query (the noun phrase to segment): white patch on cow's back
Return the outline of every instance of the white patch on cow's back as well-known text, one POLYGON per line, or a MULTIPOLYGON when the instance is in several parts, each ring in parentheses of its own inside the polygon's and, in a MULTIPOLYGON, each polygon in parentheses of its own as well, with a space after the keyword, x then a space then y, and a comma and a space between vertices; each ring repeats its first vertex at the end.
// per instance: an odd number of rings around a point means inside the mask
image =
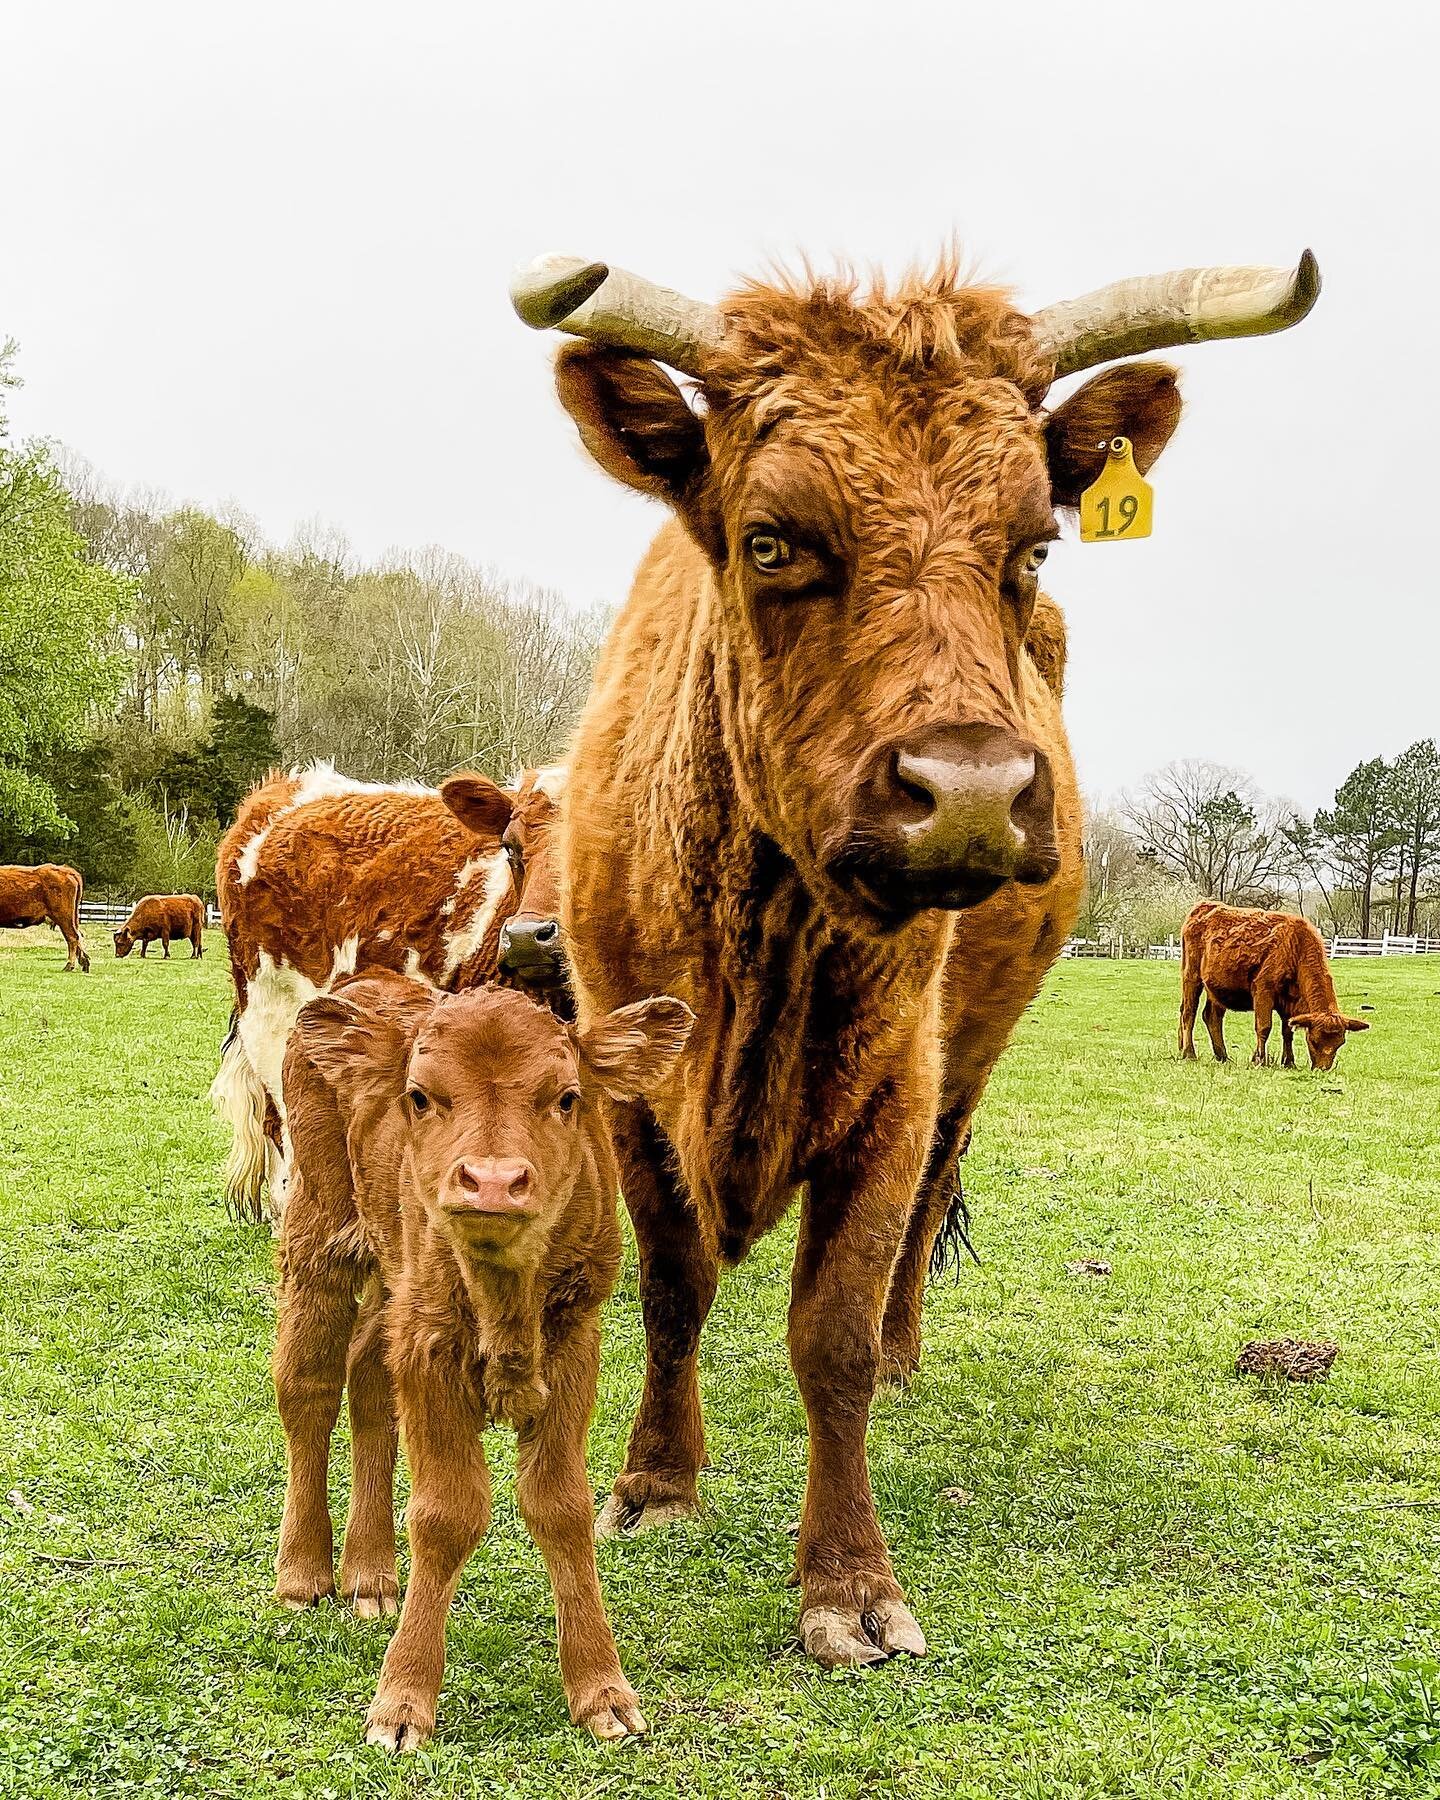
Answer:
POLYGON ((564 794, 568 781, 568 767, 562 763, 543 767, 537 771, 533 788, 558 804, 564 794))
POLYGON ((434 796, 438 791, 423 784, 408 782, 365 782, 340 774, 329 761, 321 761, 291 772, 298 784, 293 796, 280 811, 288 812, 316 800, 341 797, 352 794, 379 794, 388 792, 413 796, 434 796))
MULTIPOLYGON (((443 974, 447 978, 480 949, 504 899, 511 889, 512 881, 508 855, 502 847, 487 857, 474 859, 465 866, 468 871, 476 862, 485 869, 484 886, 480 903, 464 924, 446 934, 444 944, 443 974)), ((455 898, 459 898, 459 883, 455 898)), ((453 913, 453 898, 449 909, 453 913)))
POLYGON ((248 839, 237 860, 237 883, 243 886, 253 879, 257 871, 261 851, 269 830, 268 823, 248 839))

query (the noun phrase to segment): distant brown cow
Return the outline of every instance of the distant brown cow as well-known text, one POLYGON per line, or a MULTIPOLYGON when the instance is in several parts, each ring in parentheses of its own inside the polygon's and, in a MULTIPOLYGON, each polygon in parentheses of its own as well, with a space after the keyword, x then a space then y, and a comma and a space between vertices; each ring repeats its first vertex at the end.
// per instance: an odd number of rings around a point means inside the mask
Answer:
POLYGON ((1194 1022, 1202 990, 1205 994, 1204 1020, 1217 1060, 1228 1061, 1222 1031, 1225 1010, 1254 1011, 1256 1046, 1252 1061, 1263 1066, 1273 1016, 1282 1022, 1282 1068, 1294 1068, 1293 1031, 1305 1030, 1312 1066, 1319 1071, 1331 1069, 1348 1032, 1367 1031, 1369 1022, 1340 1013, 1322 938, 1310 921, 1287 913, 1234 908, 1209 900, 1198 902, 1186 919, 1182 933, 1182 983, 1179 1046, 1183 1058, 1194 1059, 1194 1022))
POLYGON ((714 308, 582 259, 550 258, 521 275, 511 291, 525 321, 591 339, 560 353, 558 391, 588 451, 611 476, 671 509, 609 637, 575 741, 562 817, 564 921, 581 1019, 655 991, 677 992, 700 1015, 693 1046, 655 1102, 616 1109, 622 1190, 636 1228, 648 1354, 643 1396, 601 1529, 636 1529, 696 1511, 705 1444, 697 1375, 699 1339, 722 1265, 736 1263, 800 1200, 788 1324, 790 1357, 809 1423, 809 1472, 796 1555, 803 1646, 827 1667, 926 1649, 891 1565, 868 1474, 865 1431, 877 1378, 908 1374, 918 1356, 919 1293, 978 1091, 1064 939, 1080 890, 1079 807, 1059 708, 1056 634, 1043 629, 1039 574, 1058 522, 1127 442, 1142 469, 1159 457, 1180 416, 1174 369, 1128 361, 1053 402, 1056 377, 1169 344, 1276 329, 1305 315, 1319 287, 1315 271, 1196 270, 1133 281, 1025 317, 1002 291, 964 284, 953 263, 863 295, 854 279, 752 282, 714 308), (687 393, 660 364, 695 378, 687 393))
POLYGON ((71 866, 45 864, 32 867, 14 865, 0 866, 0 928, 21 928, 48 922, 60 931, 69 952, 64 969, 88 972, 91 964, 81 936, 79 910, 84 890, 83 876, 71 866))
POLYGON ((645 1730, 636 1697, 620 1669, 596 1574, 585 1448, 599 1361, 598 1313, 620 1269, 615 1166, 599 1110, 599 1092, 627 1100, 661 1081, 683 1048, 693 1017, 679 1001, 653 998, 577 1031, 522 994, 492 987, 449 997, 401 975, 354 976, 304 1007, 286 1053, 283 1081, 295 1162, 283 1224, 275 1386, 288 1444, 289 1475, 277 1569, 277 1598, 302 1608, 335 1591, 327 1480, 328 1447, 344 1384, 349 1387, 354 1477, 339 1585, 361 1617, 395 1612, 398 1596, 393 1511, 396 1405, 412 1470, 410 1587, 367 1720, 367 1740, 395 1751, 416 1749, 432 1733, 443 1666, 446 1616, 464 1565, 490 1523, 490 1482, 481 1433, 493 1421, 516 1429, 518 1506, 551 1571, 561 1670, 573 1720, 605 1739, 645 1730))
POLYGON ((150 944, 158 939, 162 943, 164 958, 169 958, 171 941, 189 941, 193 959, 203 956, 204 902, 196 895, 150 895, 137 902, 125 924, 113 934, 116 957, 125 959, 138 941, 142 961, 150 944))
POLYGON ((301 771, 270 776, 249 793, 217 850, 217 889, 235 989, 235 1012, 210 1097, 235 1132, 225 1171, 227 1200, 240 1217, 260 1217, 266 1184, 272 1217, 283 1202, 284 1159, 281 1072, 286 1040, 303 1003, 358 968, 391 968, 446 990, 460 990, 509 972, 523 985, 550 992, 564 982, 564 957, 558 929, 542 939, 543 922, 559 911, 548 839, 564 772, 559 766, 526 771, 511 790, 478 773, 457 774, 436 788, 355 781, 322 763, 301 771), (516 954, 502 939, 502 926, 522 909, 532 930, 516 954))

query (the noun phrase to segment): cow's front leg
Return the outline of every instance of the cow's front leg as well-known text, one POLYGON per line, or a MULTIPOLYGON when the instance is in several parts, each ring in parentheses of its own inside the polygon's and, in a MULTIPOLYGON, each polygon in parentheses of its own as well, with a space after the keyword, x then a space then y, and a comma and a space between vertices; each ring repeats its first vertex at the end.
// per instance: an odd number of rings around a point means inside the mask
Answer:
POLYGON ((1295 1069, 1293 1029, 1288 1019, 1281 1016, 1282 1054, 1281 1065, 1282 1069, 1295 1069))
POLYGON ((642 1397, 629 1440, 626 1463, 595 1524, 598 1537, 663 1525, 698 1512, 698 1473, 706 1458, 697 1364, 701 1331, 718 1286, 716 1262, 700 1238, 694 1215, 672 1171, 669 1150, 647 1105, 640 1102, 614 1108, 613 1133, 624 1199, 635 1229, 640 1263, 640 1285, 646 1344, 646 1367, 642 1397))
POLYGON ((795 1566, 802 1591, 800 1630, 805 1650, 827 1667, 874 1663, 897 1651, 925 1654, 926 1639, 904 1601, 876 1515, 866 1456, 866 1428, 879 1368, 881 1325, 890 1275, 915 1196, 935 1120, 933 1100, 894 1085, 880 1095, 845 1144, 814 1170, 804 1207, 793 1277, 789 1324, 790 1355, 809 1421, 809 1467, 795 1566))
POLYGON ((1256 1035, 1256 1046, 1252 1061, 1255 1066, 1264 1066, 1267 1059, 1267 1046, 1273 1018, 1273 1000, 1269 991, 1257 985, 1253 991, 1253 1012, 1256 1035))
POLYGON ((170 938, 168 933, 162 933, 162 942, 163 958, 167 960, 170 958, 170 938))

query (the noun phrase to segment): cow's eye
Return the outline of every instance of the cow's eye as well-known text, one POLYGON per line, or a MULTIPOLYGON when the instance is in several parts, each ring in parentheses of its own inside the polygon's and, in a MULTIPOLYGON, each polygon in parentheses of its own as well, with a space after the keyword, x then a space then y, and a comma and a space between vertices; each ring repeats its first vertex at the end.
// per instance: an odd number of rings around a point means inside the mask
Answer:
POLYGON ((423 1115, 429 1110, 431 1103, 429 1096, 422 1090, 418 1088, 410 1088, 407 1097, 412 1110, 417 1115, 423 1115))
POLYGON ((793 557, 792 547, 788 541, 775 532, 755 532, 747 540, 748 553, 756 568, 766 573, 772 573, 788 565, 793 557))
POLYGON ((562 1117, 571 1118, 575 1113, 580 1101, 580 1095, 578 1090, 572 1089, 563 1092, 558 1098, 557 1107, 562 1117))
POLYGON ((1042 542, 1032 546, 1025 558, 1024 565, 1030 572, 1038 574, 1039 569, 1048 557, 1049 549, 1048 543, 1042 542))

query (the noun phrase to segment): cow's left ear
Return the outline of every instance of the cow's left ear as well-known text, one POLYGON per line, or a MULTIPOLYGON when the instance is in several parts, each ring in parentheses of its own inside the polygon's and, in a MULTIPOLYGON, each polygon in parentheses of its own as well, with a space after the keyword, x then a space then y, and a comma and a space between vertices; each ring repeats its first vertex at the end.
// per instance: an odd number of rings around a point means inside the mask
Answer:
POLYGON ((683 1001, 665 995, 627 1006, 599 1019, 576 1037, 582 1063, 604 1092, 615 1101, 631 1101, 656 1090, 670 1073, 694 1026, 696 1016, 683 1001))
POLYGON ((407 1039, 390 1021, 365 1012, 351 1002, 334 995, 322 995, 308 1002, 298 1014, 295 1030, 310 1062, 334 1088, 347 1092, 360 1077, 382 1086, 401 1085, 408 1048, 407 1039))
POLYGON ((447 808, 476 836, 501 838, 510 819, 515 797, 481 773, 465 772, 451 777, 441 784, 440 793, 447 808))
POLYGON ((1105 370, 1076 390, 1050 416, 1046 424, 1046 448, 1055 505, 1074 507, 1105 465, 1109 441, 1118 435, 1130 438, 1137 467, 1143 473, 1156 461, 1179 422, 1181 410, 1177 370, 1161 363, 1130 363, 1105 370))
POLYGON ((1342 1021, 1347 1032, 1367 1031, 1371 1027, 1368 1021, 1349 1016, 1342 1016, 1342 1021))

